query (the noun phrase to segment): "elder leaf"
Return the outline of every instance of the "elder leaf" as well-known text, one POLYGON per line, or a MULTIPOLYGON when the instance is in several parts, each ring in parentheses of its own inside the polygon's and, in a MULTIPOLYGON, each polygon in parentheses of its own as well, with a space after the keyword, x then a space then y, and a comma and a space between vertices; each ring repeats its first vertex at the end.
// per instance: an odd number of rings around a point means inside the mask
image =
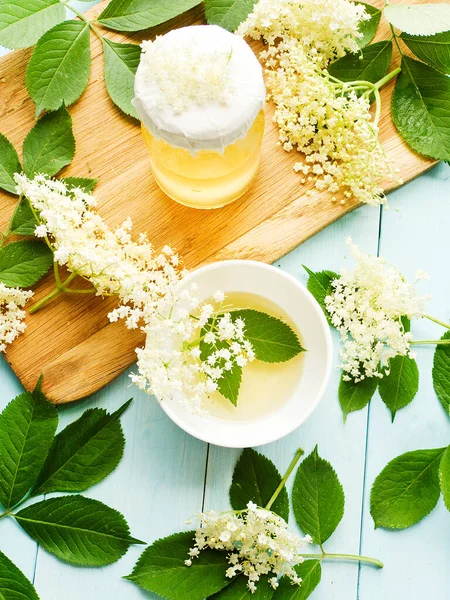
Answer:
POLYGON ((123 516, 117 511, 96 500, 77 495, 72 495, 48 499, 29 506, 14 515, 16 520, 25 531, 46 550, 66 562, 81 566, 98 567, 107 565, 115 562, 125 554, 131 544, 143 543, 131 537, 129 533, 129 528, 123 516))
MULTIPOLYGON (((433 385, 437 396, 448 416, 450 416, 450 346, 446 345, 439 346, 438 344, 435 351, 432 373, 433 385)), ((450 331, 448 331, 440 338, 443 340, 450 340, 450 331)))
POLYGON ((344 423, 346 420, 348 415, 352 412, 361 410, 366 407, 372 398, 378 386, 379 379, 375 377, 366 378, 361 381, 356 383, 352 380, 348 381, 344 381, 343 374, 341 377, 338 392, 338 396, 344 417, 344 423))
POLYGON ((409 49, 420 59, 425 62, 430 66, 443 73, 450 74, 450 31, 446 31, 432 36, 414 36, 403 32, 400 36, 409 49))
POLYGON ((68 186, 82 189, 84 192, 89 193, 93 192, 94 189, 98 182, 98 179, 85 178, 73 177, 67 177, 60 180, 68 186))
POLYGON ((350 53, 331 64, 328 70, 331 75, 345 82, 350 81, 361 80, 376 83, 385 76, 388 71, 392 56, 393 43, 389 40, 385 40, 367 46, 358 53, 350 53))
POLYGON ((402 62, 402 71, 398 77, 392 99, 392 114, 393 120, 401 136, 414 150, 426 156, 439 160, 450 160, 450 79, 446 76, 425 64, 404 55, 402 62))
POLYGON ((248 16, 252 11, 257 0, 205 0, 205 13, 208 24, 212 24, 220 26, 232 32, 234 32, 239 26, 248 16))
POLYGON ((413 5, 391 4, 384 6, 384 14, 388 21, 395 27, 409 34, 426 36, 450 30, 450 5, 443 3, 437 4, 419 4, 413 5))
POLYGON ((292 585, 291 581, 286 577, 281 580, 276 596, 276 600, 306 600, 312 593, 320 582, 322 574, 320 560, 306 560, 302 563, 294 567, 297 574, 302 580, 301 586, 292 585))
POLYGON ((437 503, 440 495, 439 476, 439 465, 445 449, 418 450, 405 453, 390 461, 377 477, 372 487, 370 503, 370 511, 376 526, 390 529, 404 529, 416 524, 433 510, 437 503))
POLYGON ((11 233, 13 234, 27 236, 33 236, 36 227, 38 223, 30 207, 28 199, 25 199, 17 209, 13 217, 11 233))
POLYGON ((103 36, 105 82, 108 93, 115 104, 125 113, 139 120, 138 114, 131 101, 134 97, 134 81, 136 72, 139 64, 141 51, 140 45, 134 44, 127 44, 114 42, 104 37, 103 36))
POLYGON ((150 28, 176 17, 201 3, 201 0, 169 0, 153 0, 150 2, 147 0, 112 0, 98 18, 98 21, 107 28, 119 31, 126 31, 135 32, 150 28))
POLYGON ((17 241, 0 248, 0 282, 9 287, 29 288, 38 282, 48 271, 53 263, 53 254, 45 244, 37 241, 17 241))
POLYGON ((59 110, 47 114, 38 121, 28 134, 23 144, 24 164, 24 170, 27 176, 31 178, 39 173, 53 176, 72 161, 75 151, 75 141, 72 129, 72 119, 66 108, 62 106, 59 110))
POLYGON ((450 511, 450 446, 448 446, 443 455, 439 467, 439 480, 440 486, 443 496, 444 502, 448 510, 450 511))
MULTIPOLYGON (((235 467, 232 482, 229 493, 231 506, 236 510, 244 509, 251 500, 260 507, 266 506, 282 480, 282 477, 271 460, 252 449, 244 449, 235 467)), ((289 501, 287 492, 285 487, 284 487, 270 509, 279 515, 287 522, 289 518, 289 501)))
POLYGON ((0 551, 0 583, 1 581, 0 596, 1 600, 40 600, 35 589, 31 583, 12 561, 0 551))
POLYGON ((312 453, 302 462, 297 471, 293 486, 292 499, 294 513, 297 523, 304 533, 310 535, 315 543, 321 545, 333 534, 343 517, 345 500, 343 489, 336 473, 330 463, 319 457, 317 445, 312 453))
POLYGON ((0 188, 13 194, 17 194, 16 189, 16 184, 14 180, 14 173, 22 173, 22 168, 16 151, 14 147, 6 137, 0 133, 0 188))
POLYGON ((270 600, 274 597, 275 591, 268 581, 268 577, 262 577, 257 583, 257 588, 255 592, 251 592, 248 587, 248 578, 242 575, 233 580, 230 580, 230 584, 219 592, 210 597, 210 600, 270 600))
POLYGON ((90 33, 89 26, 86 22, 79 20, 69 20, 55 26, 41 37, 34 50, 26 71, 26 85, 30 96, 36 104, 36 118, 40 115, 43 110, 53 111, 59 109, 64 103, 67 107, 79 98, 88 84, 91 63, 90 52, 90 33))
POLYGON ((361 39, 360 37, 357 41, 358 46, 362 48, 371 42, 375 35, 381 20, 382 12, 381 10, 369 4, 362 2, 357 2, 357 4, 361 4, 365 6, 366 11, 370 16, 370 18, 359 23, 358 29, 363 35, 361 39))
POLYGON ((407 356, 399 355, 389 360, 389 374, 380 379, 378 385, 378 389, 382 400, 391 411, 393 422, 395 418, 396 412, 410 404, 418 392, 419 384, 419 372, 417 364, 415 360, 407 356))
POLYGON ((326 270, 318 272, 314 272, 304 265, 303 267, 309 276, 307 284, 307 288, 314 297, 321 307, 329 323, 331 324, 330 317, 325 304, 325 298, 333 293, 332 282, 340 277, 338 274, 332 271, 326 270))
POLYGON ((58 0, 4 0, 0 4, 0 44, 12 49, 25 48, 34 45, 44 33, 58 23, 65 19, 65 6, 58 0))
POLYGON ((133 573, 125 578, 143 589, 157 594, 169 600, 202 600, 218 592, 232 582, 224 576, 229 564, 225 553, 207 549, 202 551, 199 556, 193 560, 191 567, 186 567, 185 562, 189 556, 189 549, 193 546, 195 531, 177 533, 156 541, 144 551, 134 568, 133 573))

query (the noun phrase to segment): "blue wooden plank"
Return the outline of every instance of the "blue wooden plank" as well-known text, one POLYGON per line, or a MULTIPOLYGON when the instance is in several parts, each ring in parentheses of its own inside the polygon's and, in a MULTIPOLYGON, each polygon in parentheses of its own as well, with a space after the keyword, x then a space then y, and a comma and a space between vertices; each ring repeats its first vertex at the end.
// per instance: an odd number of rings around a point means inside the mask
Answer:
MULTIPOLYGON (((450 515, 440 499, 438 508, 423 521, 409 530, 398 532, 375 530, 369 512, 369 494, 374 479, 389 460, 404 452, 420 448, 431 448, 450 444, 450 423, 437 399, 432 386, 431 372, 434 347, 417 348, 417 357, 420 373, 420 386, 418 395, 411 405, 397 414, 394 424, 390 425, 390 415, 378 397, 371 405, 370 415, 362 549, 363 554, 373 554, 385 561, 386 567, 380 574, 366 568, 361 571, 359 596, 362 600, 397 599, 421 600, 427 598, 442 600, 450 598, 450 515)), ((432 279, 421 283, 421 288, 434 296, 428 311, 444 320, 450 319, 450 278, 448 266, 450 251, 450 237, 448 231, 450 220, 449 186, 450 168, 443 164, 389 196, 390 211, 383 211, 380 252, 390 262, 399 266, 405 276, 413 280, 415 271, 420 267, 430 273, 432 279)), ((413 322, 412 331, 417 339, 434 339, 442 334, 444 330, 427 321, 413 322)))

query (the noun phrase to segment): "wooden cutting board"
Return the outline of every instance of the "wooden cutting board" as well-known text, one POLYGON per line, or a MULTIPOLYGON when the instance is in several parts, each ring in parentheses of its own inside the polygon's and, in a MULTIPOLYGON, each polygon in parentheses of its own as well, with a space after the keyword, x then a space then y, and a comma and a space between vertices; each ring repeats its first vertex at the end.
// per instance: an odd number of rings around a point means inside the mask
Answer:
MULTIPOLYGON (((89 87, 78 102, 70 108, 73 119, 77 148, 74 162, 62 172, 64 176, 83 176, 100 178, 96 193, 99 200, 99 211, 112 227, 131 215, 137 231, 145 230, 156 247, 168 244, 177 250, 189 268, 220 259, 251 259, 272 262, 357 206, 355 201, 332 202, 330 194, 314 191, 307 197, 309 184, 302 186, 292 167, 296 159, 295 153, 289 154, 277 146, 277 128, 272 122, 273 106, 267 105, 267 129, 264 137, 262 166, 257 181, 243 199, 222 209, 203 211, 184 207, 166 197, 156 185, 150 171, 148 156, 136 121, 123 115, 112 103, 104 88, 101 43, 92 35, 92 71, 89 87)), ((128 331, 122 323, 110 324, 106 316, 115 300, 73 295, 63 297, 36 314, 27 317, 27 330, 7 351, 7 359, 26 388, 33 389, 40 374, 44 375, 44 391, 54 403, 70 402, 91 394, 112 380, 135 360, 135 348, 144 342, 141 333, 128 331)), ((0 129, 19 149, 26 134, 34 124, 34 104, 28 97, 24 83, 25 73, 31 50, 11 52, 0 61, 0 129)), ((404 180, 409 181, 435 164, 420 157, 407 148, 398 135, 390 118, 389 99, 393 88, 392 83, 382 90, 383 112, 381 123, 381 138, 388 154, 395 159, 404 180)), ((199 7, 165 25, 133 36, 136 43, 176 27, 203 22, 203 9, 199 7)), ((14 204, 14 197, 0 191, 0 229, 4 229, 14 204)), ((53 288, 53 277, 49 275, 37 286, 35 299, 41 298, 53 288)), ((104 30, 109 39, 123 41, 125 36, 104 30)), ((97 16, 108 2, 104 2, 91 9, 90 15, 97 16)), ((389 27, 384 23, 377 37, 386 37, 389 27)), ((374 5, 382 5, 381 0, 373 0, 374 5)))

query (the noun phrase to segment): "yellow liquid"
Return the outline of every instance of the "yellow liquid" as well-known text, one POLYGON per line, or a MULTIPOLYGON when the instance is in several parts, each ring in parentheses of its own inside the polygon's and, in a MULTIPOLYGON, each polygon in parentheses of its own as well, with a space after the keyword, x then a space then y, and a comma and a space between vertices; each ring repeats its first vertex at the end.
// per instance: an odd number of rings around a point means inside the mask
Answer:
MULTIPOLYGON (((204 408, 208 411, 209 415, 220 419, 238 421, 253 421, 265 417, 278 409, 293 393, 302 374, 304 358, 304 353, 301 353, 289 361, 282 363, 266 363, 256 360, 249 363, 242 369, 242 379, 236 407, 216 391, 204 404, 204 408)), ((261 296, 249 293, 232 292, 226 294, 226 304, 238 308, 250 308, 264 312, 285 322, 295 331, 301 341, 299 332, 291 318, 276 304, 261 296)))
POLYGON ((258 115, 249 131, 247 136, 226 147, 223 153, 212 151, 200 151, 194 155, 187 150, 174 147, 162 140, 154 138, 142 124, 142 133, 150 154, 151 164, 154 176, 160 188, 170 197, 180 203, 190 207, 208 209, 221 207, 241 197, 250 187, 257 175, 259 167, 265 119, 263 109, 258 115))

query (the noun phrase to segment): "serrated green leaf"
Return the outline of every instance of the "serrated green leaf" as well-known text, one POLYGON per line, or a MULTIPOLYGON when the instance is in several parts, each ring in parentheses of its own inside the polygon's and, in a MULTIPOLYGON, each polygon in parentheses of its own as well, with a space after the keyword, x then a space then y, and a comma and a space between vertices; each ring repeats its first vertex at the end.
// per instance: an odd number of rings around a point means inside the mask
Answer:
POLYGON ((371 491, 370 511, 376 526, 390 529, 403 529, 411 526, 418 522, 431 512, 437 504, 440 494, 439 477, 438 473, 439 465, 444 449, 419 450, 408 452, 397 457, 390 462, 376 478, 371 491))
POLYGON ((320 561, 316 560, 306 560, 305 562, 294 567, 298 576, 302 578, 302 582, 300 586, 293 585, 289 579, 285 578, 282 579, 276 595, 276 600, 306 600, 312 593, 320 582, 322 573, 320 561))
POLYGON ((115 104, 125 113, 139 120, 138 114, 131 101, 134 97, 134 82, 135 76, 140 60, 141 49, 139 45, 133 44, 117 43, 103 37, 105 82, 108 93, 115 104))
POLYGON ((22 168, 16 151, 14 147, 6 137, 0 133, 0 188, 13 194, 17 194, 16 189, 16 184, 14 180, 14 173, 22 173, 22 168))
POLYGON ((82 492, 103 480, 117 467, 123 455, 125 440, 119 419, 130 404, 130 400, 114 413, 108 414, 106 410, 97 408, 88 410, 76 421, 69 425, 55 437, 44 465, 31 495, 35 496, 52 492, 82 492))
POLYGON ((405 407, 412 402, 418 391, 419 385, 419 372, 417 364, 415 360, 407 356, 399 355, 389 360, 389 373, 379 380, 378 387, 381 398, 386 405, 391 411, 393 422, 397 411, 405 407))
POLYGON ((357 43, 360 48, 362 48, 371 42, 375 35, 381 20, 382 12, 381 10, 369 4, 362 2, 357 2, 357 3, 365 6, 366 11, 370 16, 370 18, 359 23, 358 29, 363 35, 363 37, 357 40, 357 43))
POLYGON ((221 394, 235 406, 237 406, 240 387, 242 379, 242 368, 235 364, 230 371, 224 371, 221 377, 217 382, 218 390, 221 394))
MULTIPOLYGON (((438 344, 435 351, 432 373, 433 385, 437 396, 448 416, 450 416, 450 346, 446 345, 439 346, 438 344)), ((450 331, 448 331, 440 338, 443 340, 450 340, 450 331)))
POLYGON ((440 486, 443 496, 444 502, 448 510, 450 511, 450 446, 448 446, 444 453, 440 462, 439 471, 439 480, 440 486))
POLYGON ((332 271, 326 270, 318 272, 314 272, 304 265, 303 267, 309 276, 307 284, 307 288, 319 304, 321 307, 329 323, 331 324, 330 320, 330 316, 326 308, 325 302, 325 298, 333 293, 332 281, 339 278, 338 274, 332 271))
POLYGON ((180 15, 202 2, 199 0, 172 0, 168 3, 167 0, 152 0, 151 3, 146 0, 112 0, 98 18, 98 21, 107 28, 119 31, 126 31, 135 32, 150 28, 167 21, 180 15))
POLYGON ((84 192, 88 193, 92 193, 94 189, 98 182, 98 179, 85 178, 73 177, 69 177, 65 178, 61 178, 62 182, 71 187, 79 188, 83 190, 84 192))
POLYGON ((439 160, 450 160, 450 79, 446 76, 425 64, 404 56, 402 62, 402 71, 398 77, 392 99, 392 114, 393 120, 400 134, 411 148, 423 155, 439 160))
POLYGON ((29 506, 14 515, 16 520, 25 531, 46 550, 62 560, 75 565, 94 567, 104 566, 115 562, 125 554, 131 544, 142 543, 130 536, 128 525, 121 513, 96 500, 77 495, 71 495, 48 499, 29 506))
POLYGON ((379 379, 375 377, 370 378, 366 378, 356 384, 353 380, 349 381, 345 381, 342 374, 338 390, 338 396, 344 417, 344 421, 346 421, 348 415, 352 412, 361 410, 366 407, 374 395, 378 385, 379 379))
POLYGON ((38 282, 48 271, 53 263, 53 254, 45 244, 35 241, 17 241, 0 248, 0 282, 9 287, 27 288, 32 286, 38 282))
POLYGON ((232 32, 234 32, 239 26, 248 16, 252 11, 257 0, 205 0, 205 11, 207 23, 220 26, 232 32))
POLYGON ((268 581, 267 577, 261 578, 257 583, 256 591, 252 593, 248 587, 248 578, 242 575, 231 581, 229 585, 219 592, 210 597, 210 600, 270 600, 274 597, 275 591, 268 581))
POLYGON ((34 50, 26 71, 26 85, 30 96, 36 104, 36 118, 40 115, 43 110, 53 111, 59 108, 64 104, 68 106, 77 100, 86 88, 89 79, 91 62, 90 53, 90 28, 86 22, 79 20, 69 20, 55 26, 41 37, 34 50))
MULTIPOLYGON (((260 507, 265 507, 281 482, 282 478, 272 461, 263 455, 252 449, 244 449, 235 467, 232 482, 229 493, 231 506, 236 510, 244 509, 251 500, 260 507)), ((287 492, 284 487, 281 492, 273 504, 271 510, 283 518, 287 522, 289 518, 289 501, 287 492)))
POLYGON ((420 59, 425 62, 430 66, 443 73, 450 74, 450 31, 446 31, 432 36, 416 36, 403 33, 400 36, 408 48, 420 59))
POLYGON ((65 19, 65 8, 59 0, 4 0, 0 4, 0 45, 13 49, 24 48, 34 45, 44 33, 58 23, 65 19))
POLYGON ((312 453, 302 462, 297 471, 294 483, 292 496, 293 508, 297 523, 304 533, 310 535, 315 543, 321 545, 333 534, 343 517, 345 500, 343 489, 336 473, 330 463, 319 457, 317 445, 312 453))
POLYGON ((367 46, 356 54, 348 54, 331 64, 328 69, 329 73, 333 76, 345 82, 352 81, 367 81, 375 83, 384 77, 388 71, 392 56, 393 45, 391 40, 385 40, 367 46))
POLYGON ((13 218, 11 232, 13 234, 27 236, 33 236, 36 227, 38 223, 30 207, 28 199, 25 199, 17 209, 13 218))
POLYGON ((40 600, 35 589, 31 583, 9 558, 7 557, 0 551, 0 596, 1 600, 40 600))
POLYGON ((72 118, 64 106, 58 110, 47 114, 39 120, 26 137, 23 145, 24 163, 24 170, 27 176, 31 178, 40 173, 53 176, 72 161, 75 151, 75 141, 72 130, 72 118))
POLYGON ((395 27, 408 34, 426 36, 450 30, 450 5, 442 3, 436 4, 418 4, 414 5, 390 4, 385 6, 384 10, 384 14, 388 21, 395 27))
POLYGON ((58 422, 57 410, 55 406, 48 402, 40 390, 36 389, 33 393, 26 392, 20 395, 9 403, 0 416, 0 501, 6 509, 10 508, 19 502, 27 493, 34 484, 52 443, 58 422))
POLYGON ((231 583, 225 576, 225 572, 229 565, 225 553, 211 550, 203 550, 193 562, 191 567, 185 566, 189 550, 193 546, 195 532, 191 531, 175 534, 156 541, 144 551, 133 570, 132 574, 124 578, 144 589, 157 594, 169 600, 201 600, 218 592, 231 583))

